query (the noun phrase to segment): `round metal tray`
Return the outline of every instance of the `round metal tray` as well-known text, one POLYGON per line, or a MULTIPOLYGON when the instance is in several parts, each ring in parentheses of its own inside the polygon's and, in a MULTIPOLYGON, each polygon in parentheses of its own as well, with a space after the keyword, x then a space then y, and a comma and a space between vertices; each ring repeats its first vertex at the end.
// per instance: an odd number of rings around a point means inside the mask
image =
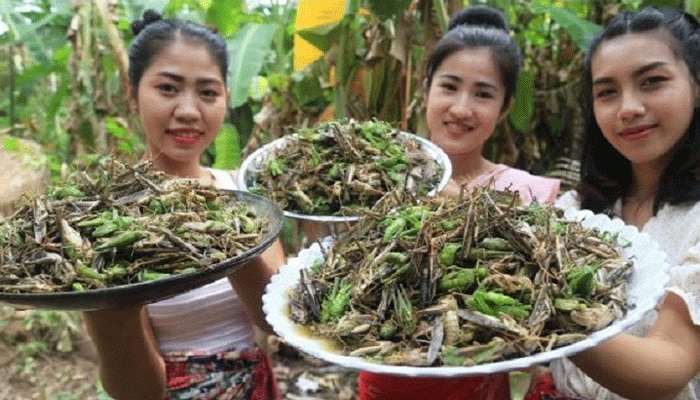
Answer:
POLYGON ((40 309, 83 310, 92 310, 124 307, 150 303, 180 294, 218 280, 248 265, 248 261, 259 255, 271 245, 278 236, 283 224, 284 217, 278 206, 264 197, 241 191, 228 191, 235 196, 235 201, 248 203, 256 211, 257 215, 269 221, 269 229, 257 246, 239 255, 194 272, 181 274, 152 281, 116 286, 100 289, 92 289, 79 292, 29 293, 0 293, 0 302, 21 308, 40 309))
MULTIPOLYGON (((292 134, 274 140, 262 146, 248 156, 242 163, 238 170, 237 183, 238 187, 247 191, 255 182, 256 173, 264 163, 268 160, 275 150, 284 148, 290 140, 295 140, 298 134, 292 134)), ((406 132, 400 132, 400 134, 418 143, 421 149, 432 158, 443 168, 443 174, 439 182, 435 188, 427 194, 431 196, 436 194, 446 186, 452 174, 452 165, 446 153, 431 141, 414 134, 406 132)), ((343 216, 303 214, 287 210, 283 210, 285 216, 295 219, 326 224, 349 222, 358 221, 360 216, 343 216)))

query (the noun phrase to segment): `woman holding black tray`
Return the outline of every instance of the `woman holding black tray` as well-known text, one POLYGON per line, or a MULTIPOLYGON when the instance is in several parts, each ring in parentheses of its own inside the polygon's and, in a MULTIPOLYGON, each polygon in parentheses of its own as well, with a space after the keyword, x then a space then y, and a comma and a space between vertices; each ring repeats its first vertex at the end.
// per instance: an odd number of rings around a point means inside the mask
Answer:
MULTIPOLYGON (((100 376, 105 392, 117 399, 245 399, 266 400, 280 397, 269 360, 263 350, 255 344, 254 325, 269 331, 262 309, 262 294, 270 278, 286 260, 280 243, 277 239, 273 245, 243 268, 228 277, 189 292, 146 306, 84 312, 84 319, 98 355, 100 376)), ((237 189, 231 172, 205 168, 200 163, 200 156, 216 137, 226 116, 229 93, 226 84, 228 57, 226 44, 219 34, 202 25, 179 19, 165 19, 151 10, 144 12, 143 19, 132 23, 135 38, 129 52, 129 99, 137 109, 147 138, 147 152, 143 158, 152 161, 154 168, 179 177, 199 180, 202 184, 224 189, 237 189)))

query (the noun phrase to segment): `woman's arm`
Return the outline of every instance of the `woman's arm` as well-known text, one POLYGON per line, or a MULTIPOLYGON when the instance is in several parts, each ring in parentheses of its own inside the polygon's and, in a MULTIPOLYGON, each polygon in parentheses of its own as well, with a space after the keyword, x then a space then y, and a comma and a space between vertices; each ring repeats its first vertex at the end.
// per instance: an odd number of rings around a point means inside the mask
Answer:
POLYGON ((679 296, 669 293, 661 304, 656 322, 645 337, 638 337, 626 334, 619 335, 592 349, 571 357, 573 362, 595 381, 621 396, 634 400, 646 399, 657 400, 674 398, 700 370, 700 327, 693 324, 685 303, 679 296))
POLYGON ((95 346, 98 357, 100 378, 104 389, 112 397, 118 400, 146 400, 163 399, 165 392, 165 363, 158 350, 158 346, 151 328, 145 307, 140 306, 121 309, 92 311, 83 312, 83 317, 87 330, 95 346))
POLYGON ((266 251, 259 256, 250 261, 251 264, 228 276, 229 281, 245 306, 250 317, 257 326, 266 332, 273 333, 272 329, 267 322, 262 307, 262 298, 266 286, 270 279, 285 262, 286 259, 281 242, 278 238, 266 251))

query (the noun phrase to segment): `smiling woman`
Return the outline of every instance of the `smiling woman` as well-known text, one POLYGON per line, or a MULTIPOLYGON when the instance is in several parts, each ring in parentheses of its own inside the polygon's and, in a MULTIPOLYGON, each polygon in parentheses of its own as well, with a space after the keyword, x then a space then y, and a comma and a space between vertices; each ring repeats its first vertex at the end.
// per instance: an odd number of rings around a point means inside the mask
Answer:
POLYGON ((218 65, 212 61, 206 49, 191 41, 181 40, 163 49, 159 56, 145 71, 132 99, 138 106, 139 113, 147 138, 148 152, 146 157, 152 160, 155 167, 169 173, 176 173, 180 176, 192 178, 206 178, 211 184, 211 175, 199 165, 199 155, 205 151, 214 140, 225 118, 228 95, 225 82, 221 76, 225 75, 218 65))
MULTIPOLYGON (((133 399, 167 399, 196 398, 235 399, 276 399, 280 395, 267 356, 255 342, 254 325, 269 330, 262 311, 262 292, 269 279, 285 261, 280 241, 276 240, 272 246, 240 270, 222 279, 180 295, 150 305, 84 312, 84 319, 97 351, 103 388, 113 397, 133 399)), ((180 178, 198 179, 201 184, 223 189, 236 189, 232 172, 206 168, 200 164, 200 156, 218 134, 226 115, 227 99, 226 73, 229 61, 225 42, 221 36, 204 26, 180 19, 162 19, 158 13, 148 10, 143 19, 132 23, 135 37, 129 52, 129 100, 138 112, 147 140, 147 150, 143 159, 152 162, 154 168, 180 178)))
MULTIPOLYGON (((426 99, 426 118, 431 140, 447 154, 452 164, 452 178, 441 194, 451 196, 459 196, 463 190, 471 190, 478 186, 487 186, 518 191, 520 200, 526 204, 536 201, 542 204, 551 204, 556 198, 559 188, 559 180, 531 175, 527 172, 488 160, 482 154, 485 142, 491 137, 496 126, 505 118, 513 103, 513 96, 521 65, 521 51, 511 36, 505 17, 501 11, 488 6, 476 5, 460 11, 452 17, 446 33, 433 48, 428 61, 424 88, 426 99)), ((504 373, 470 377, 439 378, 395 376, 364 371, 359 376, 360 400, 423 399, 427 398, 501 400, 510 398, 509 377, 504 373)))

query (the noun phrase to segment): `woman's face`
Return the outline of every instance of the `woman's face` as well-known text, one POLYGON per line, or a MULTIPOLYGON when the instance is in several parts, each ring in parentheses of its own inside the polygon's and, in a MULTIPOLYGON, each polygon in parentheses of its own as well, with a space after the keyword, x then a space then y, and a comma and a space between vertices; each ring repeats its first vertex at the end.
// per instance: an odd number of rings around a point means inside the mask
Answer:
POLYGON ((627 34, 602 42, 591 59, 591 67, 593 87, 593 107, 596 120, 605 138, 625 157, 634 165, 640 166, 647 165, 664 170, 673 156, 675 147, 685 134, 692 119, 698 93, 698 88, 683 59, 675 56, 669 44, 670 34, 659 30, 652 32, 627 34))
POLYGON ((212 142, 220 130, 227 111, 228 92, 219 66, 204 47, 189 41, 180 39, 160 52, 154 59, 153 63, 145 70, 139 85, 136 99, 140 118, 147 137, 149 155, 155 166, 166 171, 177 170, 178 166, 195 163, 199 163, 200 156, 212 142))
POLYGON ((426 118, 431 140, 435 143, 452 158, 456 156, 469 156, 480 157, 485 142, 492 134, 496 126, 507 114, 510 105, 504 107, 505 87, 501 79, 498 68, 493 59, 491 51, 488 47, 478 47, 458 51, 447 57, 435 71, 426 99, 426 118))

